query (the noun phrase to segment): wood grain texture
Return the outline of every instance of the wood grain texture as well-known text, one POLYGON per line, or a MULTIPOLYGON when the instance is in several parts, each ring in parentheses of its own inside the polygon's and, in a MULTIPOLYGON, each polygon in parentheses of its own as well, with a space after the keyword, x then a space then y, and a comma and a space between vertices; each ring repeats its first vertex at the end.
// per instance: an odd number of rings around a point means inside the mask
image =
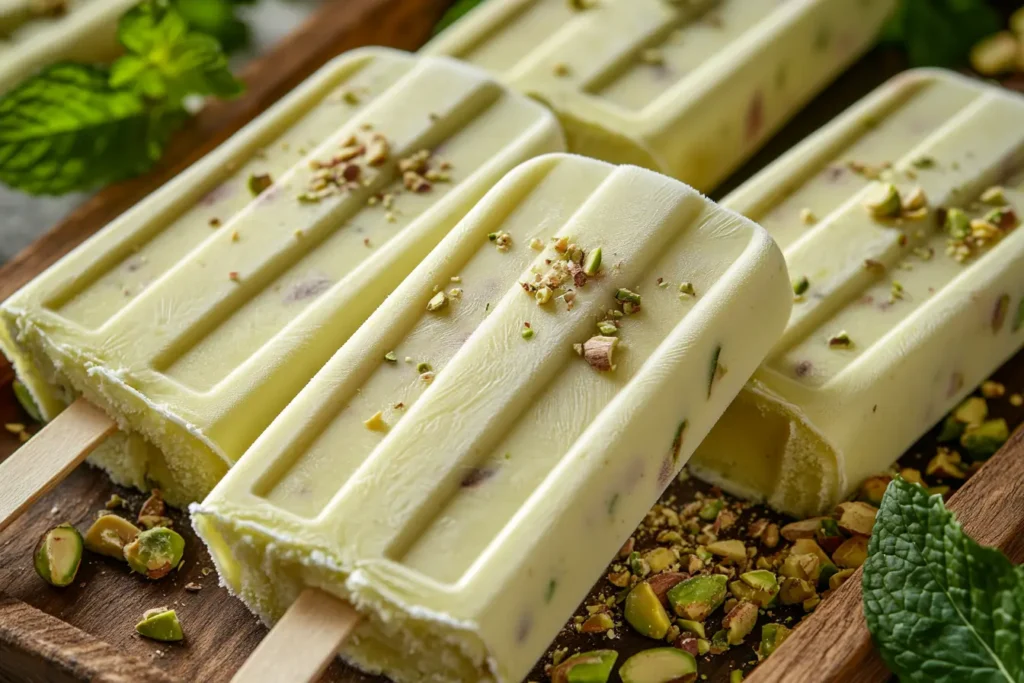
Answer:
POLYGON ((61 481, 118 427, 107 415, 80 397, 12 456, 0 463, 0 519, 0 533, 37 500, 61 481))
POLYGON ((140 659, 125 655, 109 645, 76 628, 8 596, 0 594, 0 682, 8 681, 22 683, 35 681, 46 682, 89 680, 99 683, 174 683, 177 679, 140 659))
POLYGON ((361 620, 361 616, 347 603, 326 592, 313 588, 307 588, 299 596, 232 679, 232 683, 308 683, 318 680, 334 659, 339 649, 361 620))
MULTIPOLYGON (((891 675, 872 645, 862 607, 861 579, 863 573, 859 568, 844 585, 801 624, 789 639, 747 679, 747 683, 816 683, 823 680, 832 683, 865 683, 886 681, 891 675)), ((1000 549, 1015 563, 1024 562, 1024 427, 1017 430, 1009 442, 954 494, 948 505, 957 515, 966 533, 982 544, 1000 549)))

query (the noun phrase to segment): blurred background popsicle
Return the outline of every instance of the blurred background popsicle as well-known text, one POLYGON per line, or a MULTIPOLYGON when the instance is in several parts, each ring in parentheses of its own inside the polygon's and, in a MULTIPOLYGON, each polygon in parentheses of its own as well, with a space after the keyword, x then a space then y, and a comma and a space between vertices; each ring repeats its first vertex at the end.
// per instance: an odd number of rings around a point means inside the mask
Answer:
POLYGON ((899 75, 725 199, 723 204, 761 223, 784 249, 797 296, 789 326, 771 356, 698 450, 690 466, 699 475, 739 495, 762 499, 783 512, 805 517, 831 508, 867 477, 885 470, 915 441, 1024 344, 1024 231, 1017 230, 1024 207, 1024 98, 948 72, 922 70, 899 75))
POLYGON ((0 306, 0 344, 48 419, 80 394, 105 411, 123 429, 95 452, 92 459, 118 482, 143 488, 160 487, 169 501, 179 504, 201 499, 263 429, 358 326, 496 181, 522 160, 564 147, 557 122, 543 107, 504 88, 481 70, 449 60, 375 48, 353 51, 336 60, 214 152, 120 218, 0 306))
POLYGON ((779 335, 792 302, 781 253, 761 229, 674 180, 634 167, 618 167, 571 155, 552 155, 528 162, 505 178, 367 321, 202 504, 192 507, 197 528, 210 546, 224 582, 264 619, 277 620, 304 588, 321 588, 355 604, 366 617, 342 653, 367 671, 383 672, 397 681, 518 681, 524 676, 609 560, 674 476, 779 335))
POLYGON ((510 0, 486 2, 428 44, 425 53, 451 55, 495 72, 516 89, 551 105, 564 125, 571 151, 616 163, 631 163, 659 171, 709 191, 750 155, 822 88, 871 46, 896 4, 895 0, 807 0, 784 2, 741 0, 674 2, 667 0, 510 0))
POLYGON ((138 0, 0 0, 0 93, 12 87, 39 68, 62 60, 103 61, 117 54, 119 49, 116 39, 117 21, 126 10, 137 4, 138 0))

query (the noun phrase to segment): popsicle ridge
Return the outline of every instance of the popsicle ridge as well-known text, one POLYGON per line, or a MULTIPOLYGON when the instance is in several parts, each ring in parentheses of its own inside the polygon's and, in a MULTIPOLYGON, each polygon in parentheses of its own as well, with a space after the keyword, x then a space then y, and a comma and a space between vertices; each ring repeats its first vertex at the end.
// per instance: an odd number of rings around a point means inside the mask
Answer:
POLYGON ((50 419, 73 397, 83 393, 117 420, 124 431, 91 456, 120 482, 144 488, 157 484, 172 503, 200 500, 278 412, 416 264, 507 170, 536 154, 563 148, 556 120, 538 105, 503 88, 482 71, 446 59, 418 57, 378 47, 350 52, 337 60, 203 161, 113 224, 0 307, 7 331, 0 343, 50 419))
POLYGON ((538 656, 600 570, 669 482, 757 364, 758 349, 771 347, 791 304, 779 250, 756 225, 720 210, 687 186, 644 170, 558 154, 526 163, 497 185, 347 343, 204 503, 193 507, 195 525, 210 547, 227 586, 265 619, 276 619, 304 586, 322 587, 355 604, 367 616, 342 654, 367 671, 382 671, 397 681, 518 680, 538 656))

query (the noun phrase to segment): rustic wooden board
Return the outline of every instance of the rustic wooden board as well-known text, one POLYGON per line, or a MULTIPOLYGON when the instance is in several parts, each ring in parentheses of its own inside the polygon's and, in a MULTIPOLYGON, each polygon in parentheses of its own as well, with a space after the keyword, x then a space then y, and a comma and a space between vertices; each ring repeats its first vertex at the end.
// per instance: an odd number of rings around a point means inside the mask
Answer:
MULTIPOLYGON (((30 557, 35 541, 47 529, 66 520, 84 528, 114 492, 120 494, 136 512, 144 496, 114 486, 98 471, 82 466, 0 536, 0 681, 117 681, 228 680, 266 633, 265 628, 218 584, 208 555, 182 513, 170 513, 188 548, 182 570, 174 577, 154 584, 128 572, 123 563, 87 555, 74 586, 59 590, 44 585, 34 573, 30 557), (139 638, 132 628, 144 610, 164 604, 177 609, 186 630, 185 643, 166 646, 139 638), (183 589, 191 581, 203 587, 196 594, 183 589)), ((246 70, 249 93, 237 102, 210 106, 181 134, 163 165, 151 175, 105 190, 0 270, 1 300, 140 198, 219 143, 332 56, 357 45, 377 43, 409 48, 419 46, 448 0, 335 0, 276 50, 246 70)), ((871 649, 860 613, 859 583, 852 581, 824 604, 771 659, 747 680, 759 683, 884 680, 889 676, 871 649)), ((1011 445, 993 459, 952 501, 969 531, 984 543, 996 544, 1018 561, 1024 558, 1024 461, 1024 437, 1019 432, 1011 445)), ((905 65, 891 52, 876 51, 846 73, 716 194, 718 198, 905 65)), ((730 670, 753 659, 751 648, 737 648, 700 666, 710 683, 727 682, 730 670)), ((10 394, 11 369, 0 359, 0 423, 28 421, 10 394)), ((995 376, 1015 391, 1024 390, 1024 357, 1021 353, 995 376)), ((384 681, 335 664, 323 679, 347 683, 384 681)), ((927 453, 935 452, 933 433, 912 448, 904 460, 907 466, 922 467, 927 453)), ((615 646, 625 657, 653 644, 625 629, 615 646)), ((685 501, 706 486, 694 481, 675 484, 670 493, 685 501)), ((594 648, 595 642, 567 631, 556 641, 559 646, 594 648)), ((17 448, 17 440, 0 429, 0 460, 17 448)), ((999 408, 1013 425, 1024 422, 1024 409, 1011 410, 1001 401, 999 408)), ((541 663, 529 680, 547 680, 541 663)))

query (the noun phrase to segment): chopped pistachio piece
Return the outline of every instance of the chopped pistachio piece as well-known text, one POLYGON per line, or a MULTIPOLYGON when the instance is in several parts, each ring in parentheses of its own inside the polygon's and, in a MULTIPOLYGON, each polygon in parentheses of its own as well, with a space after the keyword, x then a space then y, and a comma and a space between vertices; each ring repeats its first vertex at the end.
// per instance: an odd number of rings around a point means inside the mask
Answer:
POLYGON ((444 291, 439 291, 427 302, 426 310, 430 312, 435 312, 440 310, 448 304, 448 298, 444 291))
POLYGON ((521 332, 521 335, 524 340, 532 339, 535 335, 535 331, 530 327, 524 325, 521 332))
POLYGON ((584 273, 589 277, 593 277, 599 272, 602 260, 602 251, 601 247, 597 247, 590 252, 587 256, 583 266, 584 273))
POLYGON ((698 666, 693 653, 669 646, 641 651, 627 659, 619 669, 619 675, 624 683, 655 683, 678 682, 685 683, 695 681, 698 674, 698 666))
POLYGON ((771 655, 789 636, 793 630, 779 623, 770 623, 762 626, 762 635, 760 647, 758 654, 759 659, 763 659, 771 655))
POLYGON ((619 341, 617 337, 605 336, 594 336, 583 343, 582 349, 584 358, 593 369, 600 371, 611 371, 615 369, 613 358, 614 351, 619 341))
POLYGON ((688 282, 682 282, 679 286, 679 292, 684 295, 695 296, 695 291, 692 283, 688 282))
POLYGON ((129 544, 124 549, 124 556, 133 570, 152 579, 160 579, 179 566, 183 558, 185 542, 181 536, 172 530, 163 527, 159 527, 142 532, 129 544))
POLYGON ((616 292, 615 297, 619 302, 628 303, 639 305, 641 304, 641 297, 640 295, 625 288, 619 288, 616 292))
POLYGON ((871 190, 864 202, 865 207, 875 218, 889 218, 897 216, 901 212, 902 204, 898 189, 891 183, 876 183, 871 190))
POLYGON ((656 639, 664 638, 671 624, 667 613, 648 582, 641 582, 630 591, 626 599, 624 613, 627 622, 642 635, 656 639))
POLYGON ((953 240, 962 240, 970 235, 970 220, 965 212, 957 208, 951 208, 947 210, 944 224, 944 228, 953 240))
POLYGON ((387 425, 384 420, 382 411, 378 411, 364 422, 364 426, 368 429, 372 431, 382 432, 387 431, 387 425))
POLYGON ((668 592, 668 600, 675 614, 688 620, 702 622, 725 601, 727 591, 726 586, 728 577, 718 574, 713 575, 701 575, 693 577, 680 583, 668 592))
POLYGON ((163 642, 176 642, 184 639, 183 630, 174 610, 164 607, 146 611, 142 619, 135 627, 137 632, 144 637, 163 642))
POLYGON ((141 532, 139 528, 126 519, 114 514, 103 514, 90 527, 87 531, 84 538, 84 545, 89 551, 124 561, 124 547, 136 539, 141 532))
POLYGON ((615 336, 618 332, 618 328, 612 321, 600 321, 597 325, 600 334, 606 336, 615 336))
POLYGON ((840 332, 830 337, 828 341, 829 348, 848 349, 852 347, 853 343, 849 335, 846 331, 840 331, 840 332))
POLYGON ((267 189, 273 184, 272 177, 268 174, 250 174, 248 181, 248 189, 254 197, 260 194, 267 189))
POLYGON ((34 564, 36 572, 44 581, 56 587, 66 587, 74 581, 81 562, 83 550, 83 539, 75 527, 69 524, 63 524, 46 532, 41 538, 35 551, 34 564))
POLYGON ((393 351, 388 351, 384 356, 385 361, 392 363, 397 363, 397 354, 393 351))
POLYGON ((1006 204, 1006 199, 1004 189, 1000 186, 991 186, 982 192, 980 196, 981 201, 987 204, 1001 206, 1006 204))
POLYGON ((809 280, 806 276, 802 276, 792 282, 794 295, 801 296, 808 290, 810 285, 809 280))
POLYGON ((999 450, 1009 437, 1009 430, 1005 419, 988 420, 977 426, 968 426, 960 440, 962 446, 966 449, 969 456, 976 460, 986 459, 999 450))
POLYGON ((969 55, 971 65, 981 76, 992 77, 997 76, 1014 70, 1018 63, 1021 48, 1016 36, 1009 31, 1001 31, 983 39, 972 48, 969 55))

